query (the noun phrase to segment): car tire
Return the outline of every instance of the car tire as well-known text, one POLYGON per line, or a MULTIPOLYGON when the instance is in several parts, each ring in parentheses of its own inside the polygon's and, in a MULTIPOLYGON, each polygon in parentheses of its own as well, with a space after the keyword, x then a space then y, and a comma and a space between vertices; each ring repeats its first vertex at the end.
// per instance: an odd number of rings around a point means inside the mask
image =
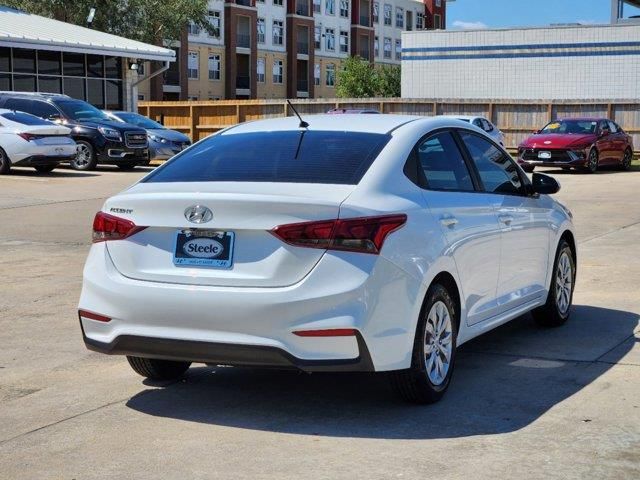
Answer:
POLYGON ((82 171, 93 170, 97 164, 97 160, 95 150, 92 144, 83 140, 77 140, 78 150, 76 157, 69 163, 74 170, 82 171))
POLYGON ((630 169, 632 160, 633 160, 633 153, 630 149, 626 149, 624 154, 620 167, 623 171, 627 171, 630 169))
POLYGON ((131 162, 121 162, 117 164, 117 167, 121 169, 121 170, 128 171, 135 169, 138 164, 138 163, 134 161, 129 161, 131 162))
POLYGON ((590 152, 587 161, 586 166, 585 166, 588 173, 594 173, 598 170, 599 162, 599 156, 598 152, 594 147, 590 152))
POLYGON ((37 172, 42 173, 49 173, 53 171, 58 165, 36 165, 38 166, 34 166, 34 168, 37 172))
POLYGON ((5 151, 1 148, 0 149, 0 175, 6 174, 10 172, 11 166, 11 162, 5 151))
POLYGON ((545 305, 537 308, 532 311, 533 318, 540 325, 546 327, 557 327, 562 325, 569 319, 575 283, 576 273, 575 256, 572 248, 566 240, 562 239, 559 244, 556 254, 551 282, 549 291, 545 305))
POLYGON ((154 359, 131 356, 126 357, 132 369, 141 376, 154 380, 174 380, 183 376, 190 366, 192 362, 172 361, 168 360, 154 359))
POLYGON ((390 372, 390 380, 392 387, 400 397, 409 402, 420 404, 431 404, 440 400, 448 388, 454 368, 459 315, 457 308, 448 290, 442 284, 435 284, 430 287, 420 315, 414 342, 411 367, 406 370, 390 372), (449 363, 445 363, 447 353, 449 357, 449 363), (438 368, 447 368, 444 372, 438 368))

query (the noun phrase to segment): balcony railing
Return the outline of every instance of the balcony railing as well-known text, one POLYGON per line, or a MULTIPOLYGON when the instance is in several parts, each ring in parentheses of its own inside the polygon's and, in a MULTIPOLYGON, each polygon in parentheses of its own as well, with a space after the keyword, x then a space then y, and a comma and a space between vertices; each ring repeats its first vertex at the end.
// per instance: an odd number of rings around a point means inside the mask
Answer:
POLYGON ((370 22, 369 15, 360 15, 359 22, 360 25, 363 26, 369 27, 370 26, 370 22))
POLYGON ((308 80, 306 79, 298 79, 297 82, 297 91, 300 92, 308 92, 308 80))
POLYGON ((305 0, 297 0, 296 3, 296 14, 302 16, 309 16, 309 2, 305 0))
POLYGON ((254 0, 236 0, 235 4, 239 5, 251 7, 254 6, 254 0))
POLYGON ((246 75, 238 75, 236 79, 236 89, 250 89, 250 76, 246 75))
POLYGON ((308 55, 309 51, 309 46, 308 42, 297 41, 297 53, 299 54, 303 54, 308 55))
POLYGON ((167 85, 171 85, 176 86, 180 85, 180 75, 179 71, 173 70, 167 70, 164 74, 164 83, 167 85))
POLYGON ((370 60, 370 52, 368 49, 362 48, 361 50, 360 48, 359 55, 360 57, 365 60, 370 60))
POLYGON ((238 33, 237 36, 237 47, 246 48, 250 48, 250 46, 251 38, 249 34, 242 34, 238 33))

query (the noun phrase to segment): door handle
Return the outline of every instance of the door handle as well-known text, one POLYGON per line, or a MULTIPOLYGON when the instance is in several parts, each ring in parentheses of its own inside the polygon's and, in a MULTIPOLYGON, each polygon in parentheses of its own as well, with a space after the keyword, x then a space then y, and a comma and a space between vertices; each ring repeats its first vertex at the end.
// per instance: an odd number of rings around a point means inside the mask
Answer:
POLYGON ((510 225, 512 222, 513 221, 513 217, 510 215, 499 215, 498 218, 500 222, 506 225, 510 225))
POLYGON ((451 216, 445 216, 447 217, 442 217, 440 220, 441 224, 447 227, 451 227, 455 226, 458 222, 458 221, 455 217, 451 216))

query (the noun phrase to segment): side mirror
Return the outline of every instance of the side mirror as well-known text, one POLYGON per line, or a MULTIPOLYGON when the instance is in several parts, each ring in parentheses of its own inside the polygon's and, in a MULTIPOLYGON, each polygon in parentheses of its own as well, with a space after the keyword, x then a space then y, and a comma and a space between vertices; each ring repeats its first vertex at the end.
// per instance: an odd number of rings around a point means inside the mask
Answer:
POLYGON ((539 130, 534 130, 533 132, 534 136, 536 134, 540 134, 541 131, 539 130))
POLYGON ((561 187, 560 183, 554 178, 550 176, 544 174, 538 173, 533 173, 532 180, 532 189, 534 193, 551 195, 556 193, 560 191, 561 187))
POLYGON ((56 114, 53 114, 46 117, 46 120, 56 123, 62 123, 62 118, 60 115, 56 114))
POLYGON ((602 137, 608 136, 610 133, 611 132, 607 129, 602 129, 599 136, 602 137))

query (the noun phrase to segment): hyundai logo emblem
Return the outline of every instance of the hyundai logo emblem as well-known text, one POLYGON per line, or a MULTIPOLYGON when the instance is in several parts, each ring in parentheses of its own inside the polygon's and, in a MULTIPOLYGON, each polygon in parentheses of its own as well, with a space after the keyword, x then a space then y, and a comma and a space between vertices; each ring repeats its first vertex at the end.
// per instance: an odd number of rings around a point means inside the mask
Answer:
POLYGON ((184 215, 187 220, 192 223, 198 224, 207 223, 213 219, 213 213, 208 207, 200 205, 194 205, 189 207, 184 211, 184 215))

